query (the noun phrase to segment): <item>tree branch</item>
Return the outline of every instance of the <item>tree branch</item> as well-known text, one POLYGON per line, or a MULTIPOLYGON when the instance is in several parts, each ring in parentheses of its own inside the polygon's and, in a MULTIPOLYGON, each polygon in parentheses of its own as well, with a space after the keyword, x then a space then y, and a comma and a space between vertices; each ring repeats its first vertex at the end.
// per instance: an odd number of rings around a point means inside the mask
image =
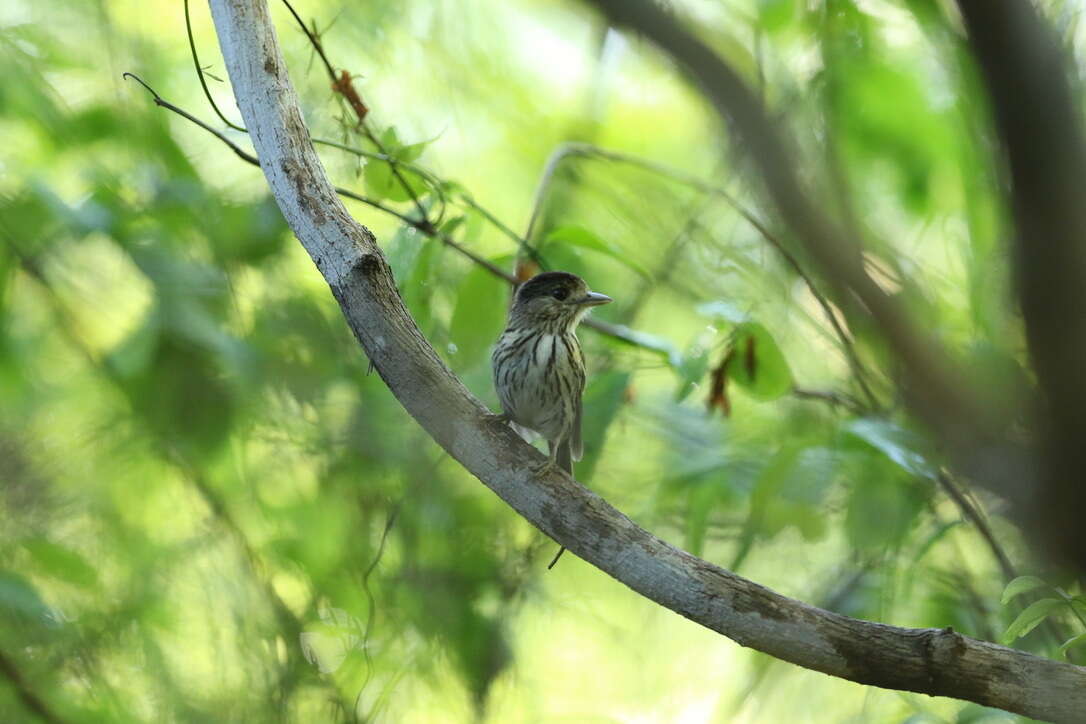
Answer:
POLYGON ((962 698, 1032 716, 1070 722, 1086 709, 1086 669, 964 637, 948 629, 907 629, 851 619, 792 600, 688 554, 649 534, 598 496, 558 470, 538 477, 524 461, 545 459, 485 409, 441 361, 408 314, 384 258, 371 233, 351 219, 325 175, 311 144, 265 3, 260 0, 211 0, 213 17, 236 97, 270 187, 287 221, 327 281, 348 322, 386 384, 411 415, 444 449, 529 521, 580 556, 640 594, 741 644, 814 670, 873 685, 962 698))

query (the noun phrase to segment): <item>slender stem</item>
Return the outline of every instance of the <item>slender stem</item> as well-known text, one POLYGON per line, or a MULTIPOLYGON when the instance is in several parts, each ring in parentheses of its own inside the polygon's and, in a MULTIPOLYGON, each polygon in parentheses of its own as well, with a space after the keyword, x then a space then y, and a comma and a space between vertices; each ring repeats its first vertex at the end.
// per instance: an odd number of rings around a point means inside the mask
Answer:
POLYGON ((184 0, 184 12, 186 29, 191 55, 198 78, 206 98, 215 113, 228 127, 241 132, 248 132, 245 128, 230 121, 221 111, 213 99, 205 79, 205 74, 200 63, 191 24, 189 5, 189 0, 184 0))

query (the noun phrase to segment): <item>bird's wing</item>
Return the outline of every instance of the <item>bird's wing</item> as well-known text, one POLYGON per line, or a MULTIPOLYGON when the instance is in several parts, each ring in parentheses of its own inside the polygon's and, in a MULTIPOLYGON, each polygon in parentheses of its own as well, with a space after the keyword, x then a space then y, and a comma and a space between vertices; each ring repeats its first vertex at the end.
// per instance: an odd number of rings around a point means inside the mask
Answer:
POLYGON ((579 394, 576 401, 574 421, 572 433, 570 438, 572 459, 578 461, 582 459, 583 455, 582 424, 582 400, 579 394))

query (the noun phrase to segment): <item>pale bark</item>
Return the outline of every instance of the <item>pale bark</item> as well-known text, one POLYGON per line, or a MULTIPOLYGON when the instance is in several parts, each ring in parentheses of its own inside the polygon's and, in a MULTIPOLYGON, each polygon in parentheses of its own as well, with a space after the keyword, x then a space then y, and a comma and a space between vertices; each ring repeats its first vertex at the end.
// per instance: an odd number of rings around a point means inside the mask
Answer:
POLYGON ((1052 721, 1082 721, 1086 706, 1086 670, 938 629, 906 629, 847 618, 785 597, 680 550, 648 533, 598 496, 558 471, 539 477, 530 466, 545 459, 508 428, 491 417, 443 363, 419 331, 400 298, 388 266, 371 233, 351 218, 333 190, 311 145, 264 0, 210 0, 215 24, 237 101, 268 182, 285 217, 330 286, 348 322, 386 384, 411 415, 448 453, 535 526, 593 565, 644 596, 739 643, 807 668, 881 687, 955 697, 1052 721))

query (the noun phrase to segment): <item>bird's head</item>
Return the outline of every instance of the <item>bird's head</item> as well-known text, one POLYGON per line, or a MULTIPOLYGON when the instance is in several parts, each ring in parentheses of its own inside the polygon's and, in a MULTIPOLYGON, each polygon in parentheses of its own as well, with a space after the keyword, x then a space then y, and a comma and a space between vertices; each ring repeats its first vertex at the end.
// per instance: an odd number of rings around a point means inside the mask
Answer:
POLYGON ((543 272, 523 283, 516 292, 510 317, 520 323, 553 327, 553 333, 559 333, 575 326, 591 307, 609 303, 613 300, 608 296, 590 291, 584 280, 574 274, 563 272, 543 272))

